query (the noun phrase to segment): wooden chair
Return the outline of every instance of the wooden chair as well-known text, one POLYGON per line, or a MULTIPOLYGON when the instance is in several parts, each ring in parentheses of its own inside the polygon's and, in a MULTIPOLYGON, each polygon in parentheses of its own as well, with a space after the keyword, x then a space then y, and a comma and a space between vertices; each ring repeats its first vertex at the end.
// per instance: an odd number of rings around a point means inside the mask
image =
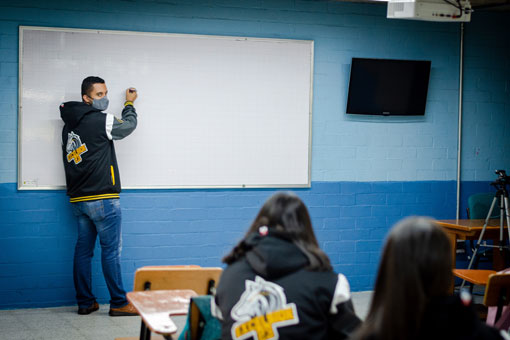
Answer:
POLYGON ((219 281, 222 272, 222 268, 216 267, 182 266, 148 266, 137 269, 135 273, 134 286, 133 290, 138 291, 150 289, 151 290, 191 289, 199 295, 206 295, 211 293, 219 281))
POLYGON ((496 307, 495 318, 491 319, 488 318, 487 323, 493 325, 497 325, 499 321, 503 311, 503 307, 508 305, 510 302, 510 273, 501 273, 497 274, 493 274, 489 276, 484 297, 484 305, 488 307, 496 307))
MULTIPOLYGON (((486 307, 497 307, 495 320, 488 320, 489 323, 493 324, 497 322, 501 315, 504 306, 508 305, 510 301, 510 273, 501 273, 491 270, 482 270, 474 269, 470 270, 464 269, 454 269, 453 274, 458 277, 471 283, 477 285, 486 286, 485 290, 483 304, 486 307)), ((479 311, 480 317, 482 319, 487 319, 487 311, 479 311)))
MULTIPOLYGON (((218 283, 222 272, 222 268, 216 267, 202 267, 194 265, 185 265, 183 266, 148 266, 142 267, 136 270, 135 274, 133 291, 154 290, 166 290, 189 289, 193 290, 199 295, 204 295, 211 294, 218 283)), ((141 336, 148 330, 142 320, 141 336)), ((118 338, 115 340, 131 340, 140 339, 137 337, 129 337, 125 338, 118 338)), ((154 340, 164 339, 160 336, 155 336, 151 338, 154 340)))
POLYGON ((486 286, 490 275, 498 273, 496 271, 492 270, 467 269, 453 269, 454 276, 458 277, 464 280, 473 284, 478 285, 486 286))

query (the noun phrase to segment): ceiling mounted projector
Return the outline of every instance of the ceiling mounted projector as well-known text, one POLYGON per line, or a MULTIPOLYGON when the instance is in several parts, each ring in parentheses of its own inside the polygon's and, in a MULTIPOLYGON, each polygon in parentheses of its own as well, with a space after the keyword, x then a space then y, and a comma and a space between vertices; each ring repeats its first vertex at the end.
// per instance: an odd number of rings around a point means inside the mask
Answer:
POLYGON ((469 0, 463 0, 459 1, 451 0, 388 0, 387 11, 387 18, 419 20, 443 22, 468 22, 470 21, 472 9, 469 0))

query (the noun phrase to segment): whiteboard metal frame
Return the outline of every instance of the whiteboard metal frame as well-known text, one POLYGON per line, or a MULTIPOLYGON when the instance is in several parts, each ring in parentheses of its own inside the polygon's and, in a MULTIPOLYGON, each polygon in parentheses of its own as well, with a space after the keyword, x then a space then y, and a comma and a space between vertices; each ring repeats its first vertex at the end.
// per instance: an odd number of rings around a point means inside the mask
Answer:
POLYGON ((18 147, 17 158, 18 156, 17 165, 17 190, 27 190, 21 185, 22 180, 21 176, 22 172, 22 164, 21 160, 22 150, 22 127, 21 129, 22 121, 22 66, 23 44, 23 29, 27 26, 23 26, 19 25, 19 35, 18 39, 19 41, 18 62, 18 139, 18 147))
POLYGON ((266 38, 243 37, 237 36, 205 35, 153 32, 128 31, 118 30, 105 30, 91 29, 33 26, 19 25, 19 47, 18 70, 18 153, 17 190, 65 190, 66 186, 42 186, 32 187, 23 186, 21 182, 22 166, 21 158, 22 152, 22 125, 23 107, 22 103, 23 63, 23 34, 24 30, 31 31, 84 32, 102 34, 137 35, 154 36, 192 37, 204 39, 215 38, 219 39, 232 40, 287 42, 309 43, 311 48, 310 61, 309 127, 308 144, 308 184, 284 185, 270 185, 266 184, 254 185, 213 185, 201 186, 197 185, 183 186, 172 186, 122 187, 122 189, 131 190, 143 190, 152 189, 156 190, 171 189, 239 189, 252 188, 256 189, 303 188, 311 188, 312 141, 313 95, 314 53, 314 40, 290 39, 266 38))

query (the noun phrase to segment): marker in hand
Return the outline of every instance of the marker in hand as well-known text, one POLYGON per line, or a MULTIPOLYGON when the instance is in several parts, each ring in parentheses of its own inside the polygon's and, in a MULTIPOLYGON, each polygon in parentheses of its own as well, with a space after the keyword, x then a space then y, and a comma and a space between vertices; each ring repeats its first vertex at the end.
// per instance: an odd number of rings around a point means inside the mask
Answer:
POLYGON ((136 88, 132 87, 131 87, 126 90, 126 101, 134 102, 137 98, 138 95, 137 92, 136 88))

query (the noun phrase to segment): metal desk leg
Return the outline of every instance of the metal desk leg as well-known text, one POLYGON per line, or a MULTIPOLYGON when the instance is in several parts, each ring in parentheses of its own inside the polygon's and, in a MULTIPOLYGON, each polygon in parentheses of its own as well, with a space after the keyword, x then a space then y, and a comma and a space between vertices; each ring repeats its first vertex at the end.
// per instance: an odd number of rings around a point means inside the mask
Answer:
MULTIPOLYGON (((142 318, 141 323, 141 325, 140 340, 150 340, 151 336, 151 333, 149 328, 147 327, 142 318)), ((150 290, 151 283, 149 282, 145 282, 144 285, 144 291, 146 291, 150 290)))
POLYGON ((151 338, 151 333, 150 329, 146 326, 142 318, 141 323, 140 340, 150 340, 151 338))

